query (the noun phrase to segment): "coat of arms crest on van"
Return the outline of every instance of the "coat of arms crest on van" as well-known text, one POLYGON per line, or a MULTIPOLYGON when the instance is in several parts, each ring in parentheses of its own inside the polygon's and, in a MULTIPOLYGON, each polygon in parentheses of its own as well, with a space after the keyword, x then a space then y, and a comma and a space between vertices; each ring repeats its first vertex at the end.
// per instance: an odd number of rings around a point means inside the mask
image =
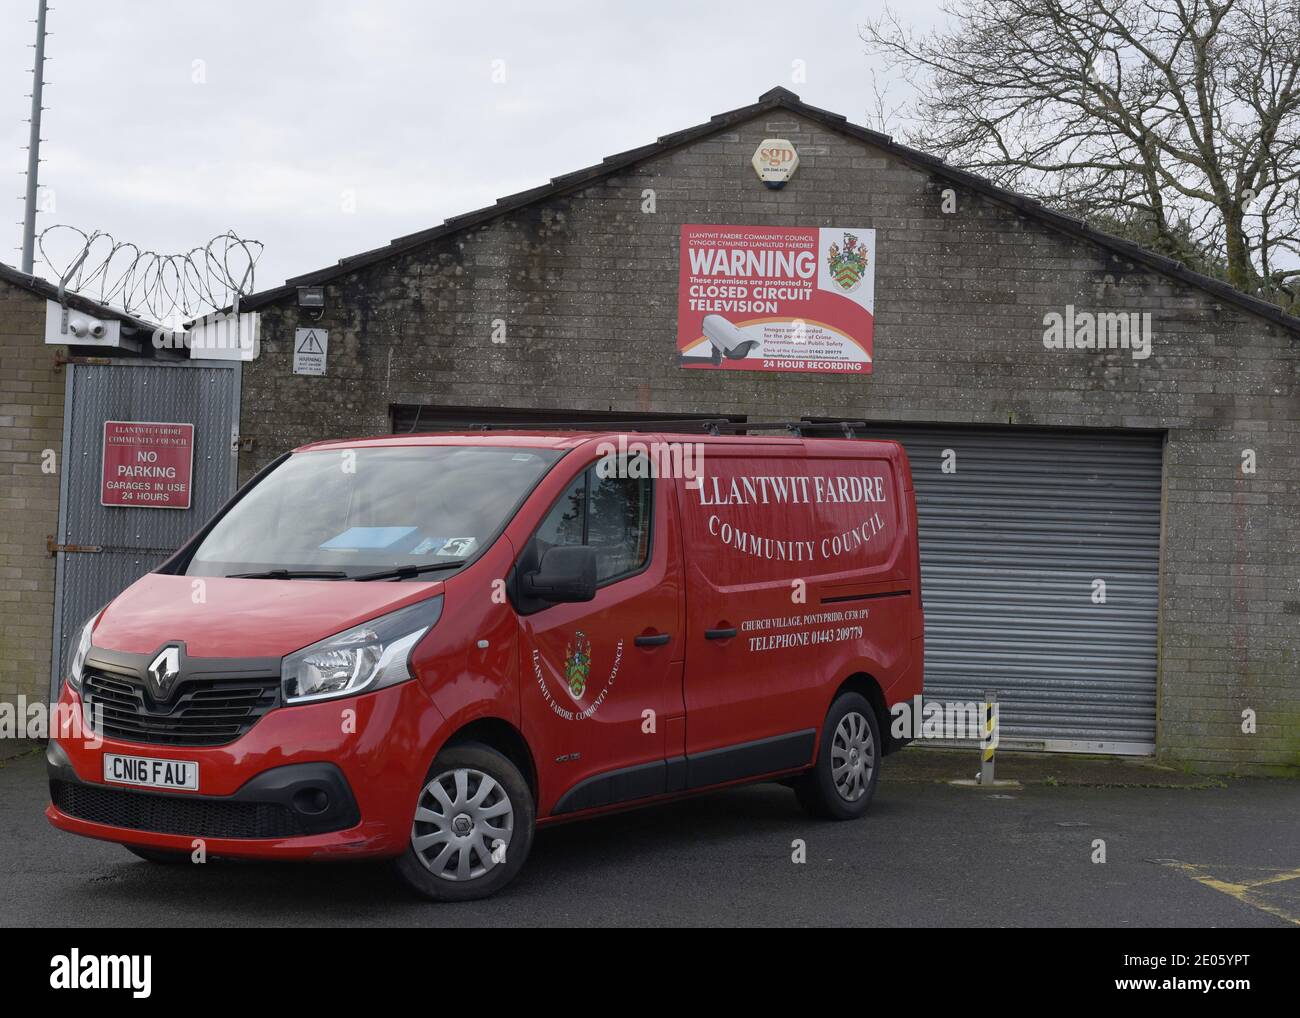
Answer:
POLYGON ((576 700, 580 699, 586 689, 592 659, 590 642, 583 632, 576 631, 573 639, 567 644, 563 670, 566 684, 570 696, 576 700))
POLYGON ((858 287, 868 266, 868 256, 866 248, 853 233, 843 233, 843 247, 833 242, 828 249, 827 258, 828 267, 835 282, 844 292, 849 293, 858 287))

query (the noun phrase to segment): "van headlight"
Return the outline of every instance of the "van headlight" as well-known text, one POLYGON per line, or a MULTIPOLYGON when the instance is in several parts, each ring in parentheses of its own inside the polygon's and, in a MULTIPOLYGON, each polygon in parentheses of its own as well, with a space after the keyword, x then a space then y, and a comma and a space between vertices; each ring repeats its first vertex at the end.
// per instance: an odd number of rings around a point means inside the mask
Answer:
POLYGON ((75 639, 69 644, 69 656, 64 674, 70 688, 80 693, 85 662, 91 647, 91 639, 93 627, 101 612, 97 611, 84 623, 75 639))
POLYGON ((408 680, 413 677, 409 664, 410 655, 415 646, 440 617, 443 599, 440 595, 358 625, 287 656, 282 661, 282 688, 285 704, 293 704, 360 694, 408 680))

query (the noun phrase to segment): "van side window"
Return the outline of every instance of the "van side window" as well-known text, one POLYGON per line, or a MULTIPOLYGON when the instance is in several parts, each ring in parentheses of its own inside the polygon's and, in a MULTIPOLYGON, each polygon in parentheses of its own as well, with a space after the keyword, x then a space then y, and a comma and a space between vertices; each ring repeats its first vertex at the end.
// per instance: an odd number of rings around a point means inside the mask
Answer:
POLYGON ((596 549, 598 562, 597 573, 598 582, 627 574, 641 568, 646 563, 649 547, 650 526, 651 484, 648 478, 599 478, 590 470, 587 531, 587 543, 596 549))
POLYGON ((580 545, 584 543, 585 527, 586 484, 588 472, 584 472, 575 479, 556 502, 536 532, 535 539, 543 549, 555 546, 580 545))
POLYGON ((594 465, 577 477, 559 498, 539 527, 534 538, 541 551, 556 545, 589 545, 597 551, 597 581, 602 584, 635 571, 646 564, 649 552, 653 484, 649 478, 598 477, 594 465))

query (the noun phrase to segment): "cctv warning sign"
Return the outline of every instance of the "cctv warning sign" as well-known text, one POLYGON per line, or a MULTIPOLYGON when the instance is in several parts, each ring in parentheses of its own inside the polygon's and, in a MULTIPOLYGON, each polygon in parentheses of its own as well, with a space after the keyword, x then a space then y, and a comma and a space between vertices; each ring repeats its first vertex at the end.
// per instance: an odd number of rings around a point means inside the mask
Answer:
POLYGON ((107 506, 189 509, 191 504, 194 425, 186 423, 130 422, 106 421, 104 426, 101 504, 107 506))
POLYGON ((873 361, 875 230, 843 227, 829 228, 683 225, 679 243, 678 356, 681 367, 701 369, 789 371, 824 373, 870 373, 873 361))

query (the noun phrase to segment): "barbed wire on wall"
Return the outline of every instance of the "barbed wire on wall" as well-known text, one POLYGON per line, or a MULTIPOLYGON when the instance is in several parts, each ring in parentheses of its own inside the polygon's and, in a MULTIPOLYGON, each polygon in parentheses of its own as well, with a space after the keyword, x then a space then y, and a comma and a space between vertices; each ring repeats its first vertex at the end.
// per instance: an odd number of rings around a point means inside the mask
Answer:
POLYGON ((114 239, 110 234, 98 230, 88 233, 71 225, 55 224, 41 231, 36 242, 41 258, 66 290, 173 328, 180 328, 180 323, 226 307, 253 291, 255 268, 265 246, 259 241, 242 238, 230 230, 205 244, 180 254, 163 254, 114 239))

